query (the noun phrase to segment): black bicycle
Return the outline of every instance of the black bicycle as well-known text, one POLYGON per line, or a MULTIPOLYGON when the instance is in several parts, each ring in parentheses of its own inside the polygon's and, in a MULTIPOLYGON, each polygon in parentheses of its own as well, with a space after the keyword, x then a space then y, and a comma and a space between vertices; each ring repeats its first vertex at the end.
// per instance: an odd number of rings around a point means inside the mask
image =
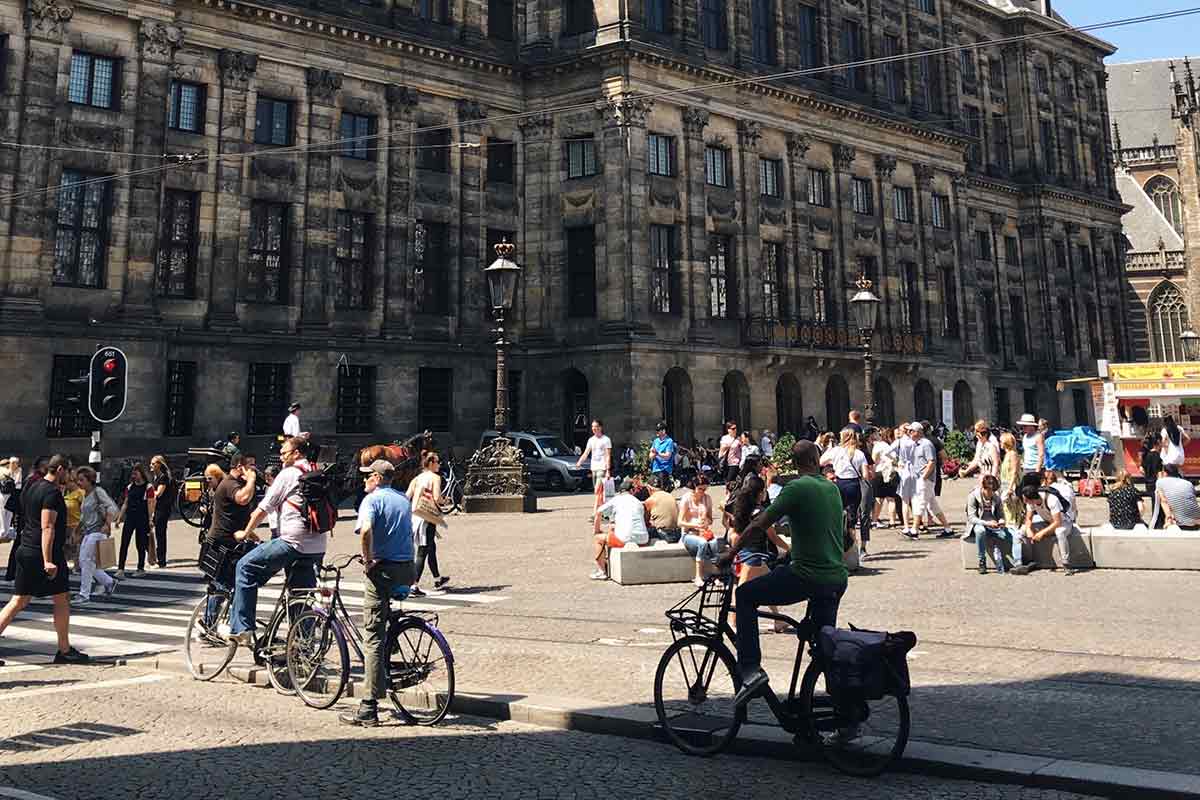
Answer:
MULTIPOLYGON (((660 660, 655 677, 654 698, 659 722, 668 739, 687 755, 713 756, 729 747, 748 718, 751 703, 739 708, 733 700, 742 683, 734 652, 735 634, 728 621, 734 586, 733 576, 727 573, 709 578, 700 588, 666 612, 674 640, 660 660)), ((780 697, 767 685, 761 694, 779 726, 795 736, 796 745, 816 750, 836 769, 855 776, 876 776, 902 755, 908 740, 910 721, 907 697, 900 693, 874 701, 830 693, 826 665, 817 646, 818 627, 808 614, 801 622, 782 614, 759 611, 761 617, 789 625, 798 639, 788 695, 780 697), (806 644, 811 656, 802 678, 800 668, 806 644)))

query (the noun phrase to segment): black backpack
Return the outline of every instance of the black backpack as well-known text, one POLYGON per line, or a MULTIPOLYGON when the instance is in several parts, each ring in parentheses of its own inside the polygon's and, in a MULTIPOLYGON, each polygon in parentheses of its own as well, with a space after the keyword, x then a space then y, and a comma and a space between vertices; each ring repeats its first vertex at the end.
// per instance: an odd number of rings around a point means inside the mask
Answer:
POLYGON ((337 521, 337 511, 333 501, 333 490, 332 479, 322 471, 310 470, 301 474, 297 487, 293 494, 299 497, 300 503, 292 503, 307 520, 309 525, 314 532, 325 533, 332 531, 337 521))
POLYGON ((1058 499, 1062 506, 1062 513, 1069 516, 1071 507, 1069 501, 1055 488, 1051 486, 1039 487, 1039 492, 1053 495, 1058 499))
POLYGON ((11 476, 0 478, 0 494, 7 495, 12 495, 16 493, 16 486, 15 481, 11 476))

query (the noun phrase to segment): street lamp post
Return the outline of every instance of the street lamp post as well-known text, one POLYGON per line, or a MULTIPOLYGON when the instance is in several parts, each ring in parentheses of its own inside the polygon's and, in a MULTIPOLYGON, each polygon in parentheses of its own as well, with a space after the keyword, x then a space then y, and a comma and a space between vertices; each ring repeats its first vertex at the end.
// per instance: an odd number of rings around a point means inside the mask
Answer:
POLYGON ((873 284, 863 273, 855 284, 859 292, 849 301, 859 330, 864 353, 864 418, 867 423, 873 423, 875 407, 874 400, 873 369, 871 345, 876 327, 880 300, 871 290, 873 284))
POLYGON ((516 247, 505 240, 495 246, 497 258, 484 272, 487 281, 493 317, 496 323, 496 393, 494 415, 494 423, 497 431, 504 435, 508 426, 508 392, 507 349, 509 345, 505 331, 505 316, 513 307, 515 296, 515 288, 521 268, 510 259, 516 247))
POLYGON ((1184 358, 1188 361, 1195 361, 1200 360, 1200 334, 1197 334, 1190 326, 1180 336, 1184 358))

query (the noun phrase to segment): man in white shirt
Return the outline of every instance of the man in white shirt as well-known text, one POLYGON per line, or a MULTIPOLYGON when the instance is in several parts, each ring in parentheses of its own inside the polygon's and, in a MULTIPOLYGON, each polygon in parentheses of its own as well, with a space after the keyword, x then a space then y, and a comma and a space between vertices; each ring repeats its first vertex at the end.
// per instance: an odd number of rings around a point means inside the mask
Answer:
POLYGON ((760 442, 760 452, 769 459, 773 456, 774 446, 774 436, 768 428, 764 432, 760 442))
POLYGON ((577 461, 576 468, 582 466, 584 460, 590 458, 590 468, 593 479, 594 501, 593 517, 603 501, 605 480, 611 475, 612 445, 611 439, 603 433, 603 425, 598 419, 594 419, 591 425, 592 435, 589 439, 585 449, 577 461))
POLYGON ((298 437, 307 435, 301 431, 301 425, 298 412, 300 411, 301 407, 299 403, 293 403, 288 407, 289 413, 283 423, 283 435, 287 437, 298 437))
POLYGON ((589 577, 594 580, 607 580, 607 548, 623 547, 631 543, 635 545, 645 545, 650 541, 645 521, 646 508, 631 492, 633 485, 632 479, 627 477, 621 483, 619 493, 598 508, 594 518, 594 534, 596 570, 589 577), (613 518, 613 530, 607 533, 601 532, 601 517, 608 512, 613 518))

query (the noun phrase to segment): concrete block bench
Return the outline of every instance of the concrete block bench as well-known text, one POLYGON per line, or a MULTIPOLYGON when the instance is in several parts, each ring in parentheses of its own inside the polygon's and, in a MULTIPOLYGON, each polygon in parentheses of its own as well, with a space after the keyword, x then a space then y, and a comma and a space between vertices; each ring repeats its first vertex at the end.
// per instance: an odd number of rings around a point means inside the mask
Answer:
POLYGON ((690 582, 695 576, 695 558, 686 551, 682 543, 670 544, 656 539, 653 544, 641 547, 631 546, 611 549, 609 553, 609 578, 620 585, 631 585, 690 582))
POLYGON ((1200 570, 1200 531, 1183 531, 1176 527, 1150 531, 1144 525, 1130 530, 1114 529, 1110 524, 1091 529, 1092 550, 1098 567, 1120 569, 1200 570))
MULTIPOLYGON (((1063 560, 1058 552, 1057 539, 1052 535, 1033 543, 1032 548, 1026 543, 1022 549, 1022 563, 1037 563, 1039 567, 1048 569, 1063 567, 1063 560)), ((1067 560, 1067 565, 1076 568, 1089 568, 1100 565, 1093 554, 1090 531, 1077 529, 1070 538, 1070 553, 1067 560)), ((974 534, 969 533, 960 540, 961 556, 963 568, 972 571, 978 569, 978 554, 974 534)), ((1011 542, 1007 541, 998 541, 1004 556, 1012 558, 1011 542)), ((993 548, 989 544, 987 556, 990 566, 994 568, 993 548)))

